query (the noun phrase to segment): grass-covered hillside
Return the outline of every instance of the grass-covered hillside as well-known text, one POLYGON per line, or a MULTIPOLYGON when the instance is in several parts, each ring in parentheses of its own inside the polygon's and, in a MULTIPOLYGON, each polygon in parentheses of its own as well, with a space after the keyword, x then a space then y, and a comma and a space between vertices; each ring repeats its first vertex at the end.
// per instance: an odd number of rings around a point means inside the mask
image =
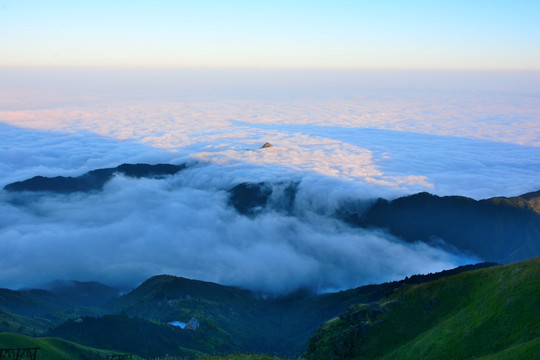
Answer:
POLYGON ((420 285, 406 285, 393 291, 388 297, 375 303, 354 305, 346 312, 324 324, 311 339, 306 356, 309 360, 324 359, 480 359, 484 360, 503 359, 540 359, 540 257, 530 260, 514 264, 467 272, 420 285))
POLYGON ((98 360, 103 360, 108 355, 114 353, 110 351, 101 350, 83 346, 63 339, 49 337, 45 338, 35 338, 13 333, 0 333, 0 348, 6 349, 9 348, 34 348, 38 347, 37 356, 37 360, 71 360, 75 359, 98 360))
MULTIPOLYGON (((207 353, 239 352, 244 353, 263 353, 291 357, 297 356, 304 352, 309 339, 324 321, 347 309, 352 304, 369 301, 378 301, 402 285, 426 282, 455 273, 492 265, 484 263, 472 266, 466 266, 436 274, 413 276, 402 281, 366 286, 341 292, 318 295, 306 292, 300 292, 283 297, 271 298, 263 298, 248 291, 216 284, 171 276, 157 276, 148 280, 136 289, 110 303, 114 311, 122 311, 131 317, 150 319, 156 322, 164 323, 175 320, 186 321, 194 316, 201 321, 201 327, 196 338, 203 338, 204 333, 210 337, 200 346, 182 345, 207 353), (212 346, 224 342, 230 347, 212 346)), ((57 332, 62 326, 54 330, 51 334, 98 347, 110 347, 109 343, 84 342, 90 338, 95 339, 87 322, 72 324, 81 336, 76 338, 74 329, 57 332)), ((108 326, 99 331, 103 334, 110 332, 112 337, 116 332, 107 330, 112 326, 108 326)), ((147 352, 156 351, 156 346, 149 346, 147 352)), ((142 354, 141 349, 132 349, 133 353, 142 354)))
POLYGON ((197 359, 200 360, 281 360, 283 359, 275 356, 266 355, 262 354, 229 354, 231 355, 221 356, 203 356, 197 359))
POLYGON ((227 355, 232 353, 267 354, 294 358, 305 352, 309 339, 323 322, 347 310, 352 304, 377 301, 385 298, 399 287, 427 282, 462 272, 493 265, 484 263, 426 275, 415 275, 400 281, 362 287, 341 292, 318 295, 307 292, 299 292, 283 297, 264 298, 245 290, 212 283, 164 275, 151 278, 129 293, 109 301, 107 305, 91 307, 80 306, 88 303, 87 299, 104 298, 103 286, 77 284, 61 291, 57 288, 50 292, 22 291, 0 291, 0 304, 5 310, 0 309, 0 332, 9 332, 32 336, 51 336, 58 337, 91 347, 115 350, 145 357, 157 357, 172 356, 193 358, 203 354, 227 355), (199 321, 201 327, 196 331, 184 331, 166 324, 171 321, 188 321, 193 317, 199 321), (68 308, 57 309, 64 302, 68 308))
POLYGON ((49 322, 45 320, 32 318, 27 317, 11 313, 6 311, 0 310, 0 333, 5 332, 11 332, 31 336, 38 336, 43 334, 47 328, 49 322))

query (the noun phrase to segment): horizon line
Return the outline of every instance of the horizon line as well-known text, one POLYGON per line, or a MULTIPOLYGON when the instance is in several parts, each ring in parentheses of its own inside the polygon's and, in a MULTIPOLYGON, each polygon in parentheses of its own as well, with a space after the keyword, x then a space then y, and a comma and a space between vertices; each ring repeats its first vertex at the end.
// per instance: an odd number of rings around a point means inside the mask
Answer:
POLYGON ((302 67, 292 66, 288 67, 270 66, 172 66, 128 65, 130 66, 122 65, 0 65, 0 70, 19 69, 59 69, 71 70, 75 69, 98 70, 187 70, 200 71, 204 70, 209 71, 215 70, 220 71, 232 71, 236 70, 253 71, 334 71, 338 72, 363 71, 385 72, 383 71, 398 72, 404 72, 408 71, 415 72, 479 72, 488 73, 492 72, 505 73, 540 73, 540 68, 531 68, 527 69, 513 68, 477 68, 473 67, 467 68, 449 67, 429 67, 425 68, 417 67, 351 67, 302 67))

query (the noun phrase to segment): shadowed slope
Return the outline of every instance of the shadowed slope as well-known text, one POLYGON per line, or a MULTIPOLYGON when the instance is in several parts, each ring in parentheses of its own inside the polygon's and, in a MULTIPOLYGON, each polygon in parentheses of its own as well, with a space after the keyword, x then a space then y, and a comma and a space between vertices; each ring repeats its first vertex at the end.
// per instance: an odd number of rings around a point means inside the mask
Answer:
MULTIPOLYGON (((441 197, 424 192, 389 201, 384 199, 370 200, 357 200, 352 193, 350 199, 338 206, 334 216, 353 226, 371 229, 375 228, 384 229, 406 241, 411 242, 421 241, 447 250, 460 252, 479 257, 483 260, 504 263, 523 260, 540 255, 540 216, 536 208, 540 202, 540 192, 531 193, 512 198, 498 197, 478 201, 470 198, 459 196, 447 196, 441 197)), ((229 191, 229 202, 238 213, 252 217, 267 211, 272 211, 301 216, 296 211, 294 205, 298 184, 273 184, 262 182, 260 183, 240 183, 229 191)))
POLYGON ((508 198, 499 197, 478 201, 466 197, 454 196, 441 197, 425 193, 421 193, 389 201, 381 199, 363 214, 343 212, 339 214, 349 223, 361 227, 374 227, 387 229, 390 233, 412 242, 419 240, 437 245, 448 245, 453 248, 479 256, 484 260, 505 263, 527 259, 531 257, 540 255, 540 215, 536 213, 528 201, 520 197, 508 198), (441 238, 445 243, 440 243, 441 238))

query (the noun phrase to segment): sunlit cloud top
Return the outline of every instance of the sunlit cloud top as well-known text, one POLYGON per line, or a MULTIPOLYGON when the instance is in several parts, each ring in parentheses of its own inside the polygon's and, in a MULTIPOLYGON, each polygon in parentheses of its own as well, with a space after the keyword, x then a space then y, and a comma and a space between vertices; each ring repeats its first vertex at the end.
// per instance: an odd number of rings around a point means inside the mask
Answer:
POLYGON ((201 67, 341 68, 488 69, 540 70, 540 2, 534 0, 490 1, 310 1, 214 1, 210 0, 196 1, 72 1, 0 0, 0 66, 90 66, 201 67))

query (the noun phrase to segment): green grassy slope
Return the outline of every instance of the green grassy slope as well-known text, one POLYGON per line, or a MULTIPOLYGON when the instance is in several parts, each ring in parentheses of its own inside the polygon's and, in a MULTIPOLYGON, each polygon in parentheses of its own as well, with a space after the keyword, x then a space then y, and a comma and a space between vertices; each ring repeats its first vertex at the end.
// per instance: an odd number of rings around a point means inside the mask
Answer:
MULTIPOLYGON (((493 264, 479 264, 427 275, 416 275, 401 281, 367 286, 340 292, 318 295, 303 291, 283 297, 264 298, 245 290, 211 283, 165 275, 153 277, 131 292, 109 302, 106 308, 97 308, 81 306, 71 307, 79 302, 86 303, 88 298, 95 298, 94 283, 77 284, 69 287, 67 295, 58 296, 58 287, 55 293, 40 291, 0 291, 0 306, 34 316, 25 316, 0 309, 0 332, 9 332, 32 336, 48 335, 62 338, 92 347, 112 349, 147 356, 172 355, 192 357, 202 353, 210 354, 245 353, 263 353, 294 357, 304 352, 309 339, 324 321, 346 310, 352 304, 382 300, 395 289, 407 285, 423 283, 453 274, 493 264), (201 322, 201 328, 196 332, 184 332, 164 324, 176 320, 188 322, 193 316, 201 322), (69 308, 55 310, 63 305, 69 308), (73 320, 83 318, 83 322, 73 320), (126 315, 118 315, 121 311, 126 315)), ((98 285, 97 296, 103 293, 98 285)))
POLYGON ((8 333, 0 333, 0 348, 38 347, 40 348, 37 353, 37 359, 42 360, 73 360, 78 359, 97 360, 101 360, 113 352, 82 346, 66 340, 55 338, 33 338, 18 334, 8 333))
POLYGON ((278 360, 283 359, 278 357, 268 355, 254 354, 229 354, 231 355, 221 356, 203 356, 197 359, 200 360, 278 360))
POLYGON ((0 310, 0 332, 10 332, 17 333, 30 336, 35 336, 42 335, 45 331, 47 329, 48 321, 40 319, 34 319, 26 317, 0 310))
POLYGON ((397 289, 385 299, 377 303, 354 306, 338 318, 326 323, 312 338, 306 355, 307 359, 339 359, 343 358, 366 359, 506 359, 533 358, 540 353, 540 257, 515 264, 468 272, 422 285, 409 285, 397 289))
MULTIPOLYGON (((440 277, 480 267, 490 266, 493 264, 480 264, 473 266, 467 266, 437 274, 413 276, 405 280, 361 287, 356 289, 320 295, 315 295, 308 292, 300 292, 283 297, 264 299, 244 290, 211 283, 164 275, 153 277, 131 292, 110 302, 111 311, 123 311, 130 316, 142 318, 164 323, 175 320, 187 321, 194 316, 201 321, 201 331, 205 331, 206 324, 223 331, 215 332, 221 339, 224 331, 231 338, 229 350, 245 353, 264 353, 285 356, 296 356, 304 352, 309 339, 325 320, 345 310, 352 304, 383 299, 386 295, 404 284, 412 284, 431 281, 440 277)), ((82 334, 77 338, 73 337, 74 331, 70 330, 53 334, 92 346, 104 347, 103 344, 89 343, 82 334)), ((218 349, 209 347, 196 347, 200 351, 213 354, 218 349)), ((86 323, 77 325, 82 329, 86 327, 86 323)), ((212 344, 210 337, 206 344, 212 344)))

